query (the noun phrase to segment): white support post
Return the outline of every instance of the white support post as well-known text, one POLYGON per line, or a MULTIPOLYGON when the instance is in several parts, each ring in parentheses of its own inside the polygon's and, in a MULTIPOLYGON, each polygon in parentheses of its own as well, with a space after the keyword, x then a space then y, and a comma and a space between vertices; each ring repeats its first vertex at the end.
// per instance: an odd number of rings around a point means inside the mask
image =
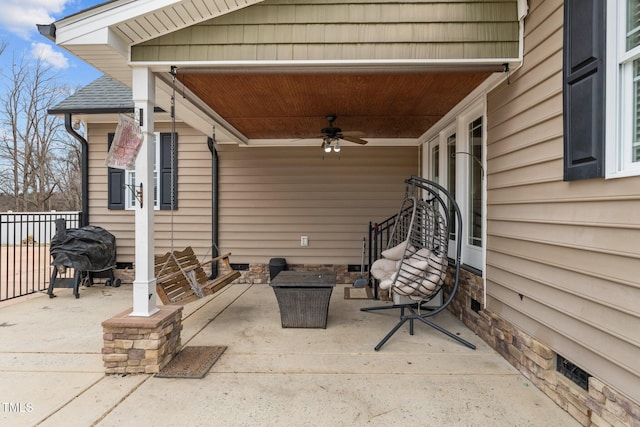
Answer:
POLYGON ((135 278, 133 284, 133 309, 130 315, 149 317, 158 311, 156 304, 156 280, 154 276, 154 175, 153 171, 154 157, 154 151, 152 146, 154 139, 155 77, 150 69, 145 67, 134 67, 132 73, 132 90, 136 120, 140 120, 143 137, 143 141, 136 160, 136 191, 142 193, 142 202, 136 201, 135 218, 135 278))

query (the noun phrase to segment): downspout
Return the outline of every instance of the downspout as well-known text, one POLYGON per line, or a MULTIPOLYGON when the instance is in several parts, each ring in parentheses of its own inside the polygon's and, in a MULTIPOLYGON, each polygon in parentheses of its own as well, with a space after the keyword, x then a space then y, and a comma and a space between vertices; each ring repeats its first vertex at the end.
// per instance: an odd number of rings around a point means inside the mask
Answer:
POLYGON ((89 206, 88 201, 89 197, 88 190, 88 163, 89 149, 87 140, 73 129, 72 122, 72 113, 65 113, 65 127, 68 133, 81 143, 81 202, 82 206, 81 213, 81 226, 85 226, 89 224, 89 206))
MULTIPOLYGON (((219 178, 219 170, 217 150, 215 148, 213 138, 208 137, 207 142, 208 147, 212 155, 212 172, 211 170, 212 178, 212 192, 211 196, 212 200, 212 242, 211 246, 212 250, 212 258, 218 257, 219 253, 217 244, 218 242, 218 234, 219 226, 218 228, 219 208, 219 178)), ((211 263, 211 274, 208 279, 213 279, 217 277, 218 273, 218 267, 217 263, 211 263)))

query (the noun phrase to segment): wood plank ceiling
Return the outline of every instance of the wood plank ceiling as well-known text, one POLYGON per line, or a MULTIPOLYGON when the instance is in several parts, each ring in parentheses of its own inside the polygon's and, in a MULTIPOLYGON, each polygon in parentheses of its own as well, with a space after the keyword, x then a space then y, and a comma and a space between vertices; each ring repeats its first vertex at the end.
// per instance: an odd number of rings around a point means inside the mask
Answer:
POLYGON ((269 74, 189 72, 178 71, 178 78, 184 85, 249 139, 291 139, 320 137, 320 129, 327 125, 326 116, 336 114, 337 118, 335 124, 346 133, 351 133, 363 138, 418 138, 453 107, 489 76, 490 72, 366 73, 324 73, 312 74, 290 73, 269 74))

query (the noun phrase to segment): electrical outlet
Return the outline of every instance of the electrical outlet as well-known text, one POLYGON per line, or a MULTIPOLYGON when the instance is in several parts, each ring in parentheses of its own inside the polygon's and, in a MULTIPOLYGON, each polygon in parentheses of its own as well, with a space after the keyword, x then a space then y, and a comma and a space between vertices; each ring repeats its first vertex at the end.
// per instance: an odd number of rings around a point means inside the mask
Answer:
POLYGON ((309 242, 308 240, 308 236, 301 236, 300 242, 301 246, 308 246, 309 242))

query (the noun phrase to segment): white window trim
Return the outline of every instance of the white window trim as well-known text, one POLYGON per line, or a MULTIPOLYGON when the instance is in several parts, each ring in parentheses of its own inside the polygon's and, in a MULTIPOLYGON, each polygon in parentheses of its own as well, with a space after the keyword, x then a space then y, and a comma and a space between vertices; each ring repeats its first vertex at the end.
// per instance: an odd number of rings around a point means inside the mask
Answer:
MULTIPOLYGON (((154 139, 155 167, 154 172, 155 182, 154 184, 155 194, 149 190, 145 188, 144 193, 144 199, 148 201, 150 196, 153 197, 154 203, 154 210, 160 210, 160 199, 159 195, 161 190, 160 186, 161 184, 160 175, 158 171, 158 167, 160 164, 160 148, 158 145, 160 141, 160 133, 156 132, 154 135, 154 139)), ((129 170, 125 171, 125 180, 127 187, 125 190, 125 210, 134 210, 136 206, 133 204, 134 198, 132 191, 132 189, 136 187, 131 185, 131 174, 135 173, 135 169, 130 171, 129 170)))
MULTIPOLYGON (((486 144, 487 138, 486 97, 482 96, 461 109, 456 117, 445 123, 429 131, 430 138, 425 143, 425 151, 429 154, 427 159, 423 163, 425 167, 424 176, 434 177, 431 168, 431 155, 434 145, 439 144, 439 174, 440 184, 447 188, 447 180, 449 172, 447 158, 448 154, 447 141, 452 134, 456 134, 456 152, 470 152, 470 142, 468 136, 468 124, 482 116, 483 148, 482 169, 486 172, 486 144)), ((456 192, 455 196, 462 216, 463 233, 457 230, 456 239, 462 239, 461 250, 461 262, 485 272, 485 259, 487 238, 486 215, 487 196, 486 189, 486 174, 483 179, 482 186, 483 203, 482 208, 482 247, 477 247, 468 243, 468 229, 470 225, 468 196, 469 192, 468 174, 470 161, 474 161, 470 155, 456 155, 456 192)), ((456 246, 455 241, 450 240, 449 245, 450 252, 448 256, 452 256, 456 246)))
MULTIPOLYGON (((457 152, 459 144, 458 133, 459 130, 457 124, 454 122, 442 129, 439 136, 440 150, 440 173, 442 180, 441 185, 449 190, 448 185, 449 176, 450 172, 448 166, 448 141, 451 136, 455 134, 456 148, 457 152)), ((460 189, 458 185, 459 179, 459 173, 458 160, 456 156, 456 177, 454 177, 456 184, 456 202, 458 202, 459 193, 460 189)), ((449 257, 455 257, 456 240, 449 239, 449 257)), ((459 227, 456 223, 456 229, 455 233, 456 239, 460 238, 459 227)))
MULTIPOLYGON (((433 151, 436 146, 440 147, 440 141, 439 137, 433 137, 424 145, 428 148, 425 150, 423 150, 423 164, 427 165, 428 175, 429 179, 438 183, 439 185, 440 176, 437 181, 434 176, 434 172, 432 167, 433 163, 432 155, 433 151)), ((444 170, 442 168, 443 158, 442 154, 439 150, 438 167, 440 171, 444 170)))
POLYGON ((640 57, 640 46, 628 52, 626 50, 626 0, 612 0, 607 2, 606 41, 606 92, 605 99, 606 111, 605 116, 606 124, 605 129, 606 146, 605 175, 606 179, 619 178, 640 175, 640 162, 631 163, 630 158, 632 135, 632 124, 629 123, 632 118, 633 107, 632 90, 628 86, 632 81, 632 59, 640 57), (622 62, 629 62, 628 66, 620 67, 622 62))
MULTIPOLYGON (((479 269, 484 270, 484 257, 486 245, 486 178, 483 173, 481 189, 483 202, 481 207, 482 223, 482 246, 478 247, 470 244, 468 237, 471 224, 469 200, 470 189, 469 184, 469 174, 471 162, 475 161, 471 155, 456 156, 457 163, 456 198, 462 215, 464 228, 463 235, 458 234, 458 238, 462 238, 462 258, 464 263, 479 269)), ((482 116, 482 141, 483 146, 481 163, 483 172, 485 170, 487 145, 486 124, 486 103, 483 98, 480 102, 475 103, 462 113, 457 120, 457 151, 463 151, 467 153, 471 153, 468 124, 482 116)))

